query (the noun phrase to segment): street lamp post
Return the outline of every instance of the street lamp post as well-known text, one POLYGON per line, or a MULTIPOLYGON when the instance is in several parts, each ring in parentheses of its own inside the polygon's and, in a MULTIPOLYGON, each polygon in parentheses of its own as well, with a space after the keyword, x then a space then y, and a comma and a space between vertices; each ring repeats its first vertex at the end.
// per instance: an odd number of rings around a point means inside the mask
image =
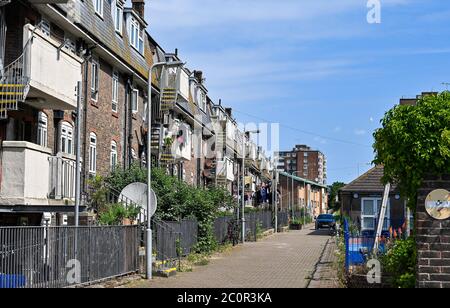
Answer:
POLYGON ((147 140, 147 210, 147 228, 146 232, 147 236, 146 243, 146 278, 151 281, 152 277, 152 241, 151 218, 151 175, 151 126, 152 120, 151 116, 152 98, 152 82, 153 70, 158 67, 181 67, 184 63, 177 61, 173 62, 160 62, 154 63, 151 67, 149 71, 148 82, 148 95, 147 118, 148 123, 147 140))
POLYGON ((245 243, 245 155, 246 157, 245 148, 245 140, 246 134, 248 134, 250 140, 250 134, 254 133, 259 135, 260 131, 259 130, 251 131, 246 131, 244 128, 242 143, 242 197, 241 204, 242 210, 241 208, 242 214, 241 212, 242 220, 242 232, 241 230, 242 236, 242 243, 245 243))

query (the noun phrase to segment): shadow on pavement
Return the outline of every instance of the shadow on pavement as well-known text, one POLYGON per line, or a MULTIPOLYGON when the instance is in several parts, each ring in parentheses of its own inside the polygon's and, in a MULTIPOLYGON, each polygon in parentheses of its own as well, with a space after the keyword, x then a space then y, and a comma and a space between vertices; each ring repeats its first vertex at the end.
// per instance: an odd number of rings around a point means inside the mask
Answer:
POLYGON ((313 231, 309 233, 306 235, 319 236, 330 236, 332 235, 332 231, 326 229, 320 230, 316 230, 312 229, 311 231, 313 231))

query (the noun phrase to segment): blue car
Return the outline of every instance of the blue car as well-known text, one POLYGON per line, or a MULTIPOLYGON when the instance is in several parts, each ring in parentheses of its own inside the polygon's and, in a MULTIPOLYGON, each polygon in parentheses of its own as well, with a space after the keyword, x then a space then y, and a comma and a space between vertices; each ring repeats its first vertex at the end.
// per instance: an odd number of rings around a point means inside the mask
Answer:
POLYGON ((322 214, 318 216, 315 223, 315 229, 317 230, 324 229, 335 230, 336 228, 336 221, 333 215, 329 214, 322 214))

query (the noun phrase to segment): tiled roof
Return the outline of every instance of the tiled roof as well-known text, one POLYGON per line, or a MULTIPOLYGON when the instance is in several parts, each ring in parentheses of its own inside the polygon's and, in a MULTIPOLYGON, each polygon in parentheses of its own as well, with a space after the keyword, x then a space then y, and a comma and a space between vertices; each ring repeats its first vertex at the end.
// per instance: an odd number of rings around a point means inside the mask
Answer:
MULTIPOLYGON (((342 192, 384 192, 384 186, 381 180, 384 174, 384 167, 380 165, 376 166, 341 189, 342 192)), ((395 191, 397 186, 393 185, 391 187, 391 191, 395 191)))
MULTIPOLYGON (((123 26, 122 37, 116 33, 111 13, 111 7, 109 1, 104 1, 104 9, 103 18, 100 18, 95 12, 93 1, 76 1, 76 22, 79 27, 96 38, 101 44, 119 57, 123 61, 129 65, 141 75, 145 78, 148 78, 148 71, 153 61, 152 53, 147 39, 145 39, 145 57, 140 54, 137 50, 130 46, 125 20, 125 17, 123 20, 123 26)), ((68 13, 69 10, 74 10, 67 4, 57 4, 57 6, 65 12, 68 13)))

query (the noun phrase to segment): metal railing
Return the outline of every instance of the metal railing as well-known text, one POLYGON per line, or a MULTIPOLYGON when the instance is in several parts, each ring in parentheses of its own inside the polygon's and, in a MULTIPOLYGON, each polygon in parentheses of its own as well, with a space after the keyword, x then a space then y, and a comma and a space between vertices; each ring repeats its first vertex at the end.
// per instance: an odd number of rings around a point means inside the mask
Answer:
POLYGON ((138 271, 138 226, 91 227, 14 227, 0 228, 0 288, 58 288, 90 283, 105 279, 134 273, 138 271), (77 238, 78 247, 75 251, 75 238, 77 238))
MULTIPOLYGON (((21 55, 15 60, 0 70, 0 119, 7 119, 7 110, 18 110, 18 103, 25 101, 29 91, 30 85, 29 86, 30 79, 29 72, 30 74, 29 55, 30 45, 33 39, 34 30, 30 37, 25 44, 21 55)), ((1 32, 5 32, 4 34, 6 37, 6 26, 2 26, 1 32)), ((5 48, 6 46, 6 39, 2 43, 5 48)), ((5 61, 3 57, 1 62, 5 61)), ((3 8, 1 11, 4 12, 3 8)))
POLYGON ((73 200, 75 199, 75 190, 76 168, 76 162, 71 160, 53 156, 49 157, 50 173, 49 177, 50 181, 50 186, 49 197, 56 200, 68 199, 73 200))

